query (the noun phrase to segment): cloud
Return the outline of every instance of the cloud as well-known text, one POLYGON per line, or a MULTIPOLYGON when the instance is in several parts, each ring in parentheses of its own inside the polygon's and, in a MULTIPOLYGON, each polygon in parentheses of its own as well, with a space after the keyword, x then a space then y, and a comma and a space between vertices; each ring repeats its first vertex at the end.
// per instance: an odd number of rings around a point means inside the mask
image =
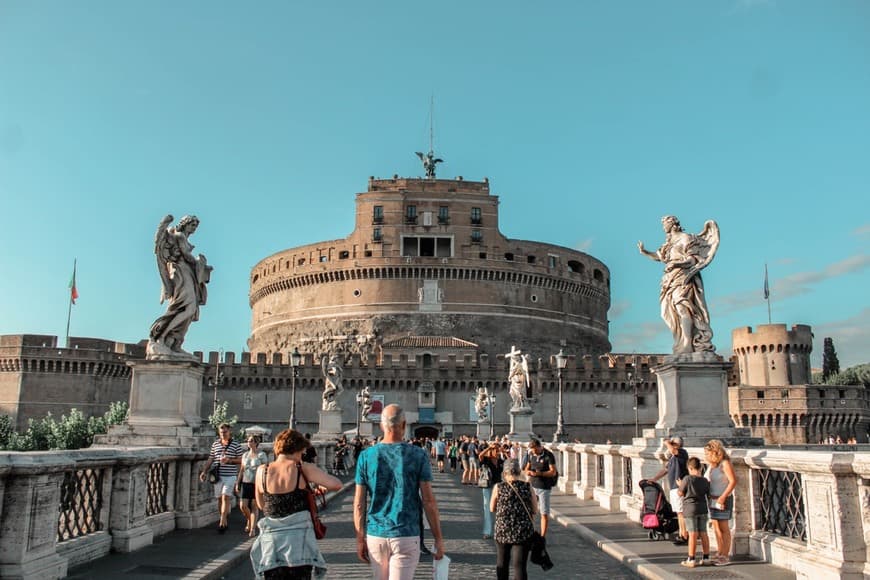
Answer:
POLYGON ((774 263, 777 265, 790 265, 798 261, 794 258, 786 257, 783 258, 777 259, 774 263))
POLYGON ((846 319, 818 324, 813 327, 813 331, 818 348, 814 347, 813 359, 821 363, 821 350, 820 346, 825 337, 833 338, 841 369, 865 363, 870 362, 870 308, 865 308, 854 316, 846 319))
POLYGON ((852 235, 859 236, 865 236, 870 235, 870 223, 858 227, 852 231, 852 235))
POLYGON ((631 302, 627 300, 621 300, 611 305, 609 313, 609 318, 612 320, 617 319, 630 309, 631 305, 631 302))
POLYGON ((626 330, 616 331, 612 337, 612 342, 615 352, 629 352, 639 350, 647 352, 651 343, 663 336, 668 335, 669 331, 666 325, 660 320, 653 322, 644 322, 632 325, 626 330))
MULTIPOLYGON (((859 254, 829 265, 822 270, 799 272, 784 277, 771 280, 771 295, 777 299, 783 299, 809 293, 814 285, 834 278, 866 269, 870 264, 870 254, 859 254)), ((758 288, 752 291, 735 293, 730 295, 723 296, 711 302, 716 311, 724 314, 752 307, 758 306, 762 301, 762 290, 760 282, 758 288)))
POLYGON ((591 249, 594 240, 592 238, 588 238, 579 242, 575 246, 575 250, 583 252, 587 252, 591 249))

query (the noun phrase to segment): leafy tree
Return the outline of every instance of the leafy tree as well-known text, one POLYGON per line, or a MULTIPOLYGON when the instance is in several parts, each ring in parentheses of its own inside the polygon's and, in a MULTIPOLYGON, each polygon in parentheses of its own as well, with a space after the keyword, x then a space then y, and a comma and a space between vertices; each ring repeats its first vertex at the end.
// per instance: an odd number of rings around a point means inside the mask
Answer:
POLYGON ((10 415, 0 415, 0 449, 8 448, 10 439, 15 432, 10 415))
POLYGON ((826 337, 824 339, 823 354, 823 368, 822 373, 824 382, 827 382, 829 377, 840 372, 840 366, 832 338, 826 337))
POLYGON ((208 418, 209 423, 217 434, 218 428, 221 424, 226 423, 232 427, 238 422, 238 415, 229 416, 229 401, 225 401, 218 404, 215 410, 208 418))

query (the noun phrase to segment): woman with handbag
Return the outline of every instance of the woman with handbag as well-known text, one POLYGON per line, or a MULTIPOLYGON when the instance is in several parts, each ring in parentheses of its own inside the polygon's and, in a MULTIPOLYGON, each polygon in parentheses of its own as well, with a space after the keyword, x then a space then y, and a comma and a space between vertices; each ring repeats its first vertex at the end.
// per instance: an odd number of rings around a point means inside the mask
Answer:
POLYGON ((311 443, 299 432, 287 428, 276 436, 273 449, 276 457, 272 463, 259 466, 256 473, 255 490, 256 503, 263 515, 258 525, 260 533, 251 549, 251 556, 254 572, 268 580, 309 580, 316 568, 318 575, 325 573, 326 565, 317 545, 315 533, 316 507, 313 502, 313 493, 309 484, 315 484, 332 491, 337 491, 343 486, 341 481, 312 464, 302 462, 302 455, 311 443))
POLYGON ((532 538, 535 533, 533 517, 537 510, 537 500, 528 483, 521 480, 521 471, 519 462, 515 459, 505 461, 502 473, 502 482, 494 486, 490 506, 491 511, 495 513, 495 538, 497 549, 497 560, 496 564, 497 580, 509 580, 509 569, 513 570, 514 580, 526 580, 527 576, 526 567, 532 538))

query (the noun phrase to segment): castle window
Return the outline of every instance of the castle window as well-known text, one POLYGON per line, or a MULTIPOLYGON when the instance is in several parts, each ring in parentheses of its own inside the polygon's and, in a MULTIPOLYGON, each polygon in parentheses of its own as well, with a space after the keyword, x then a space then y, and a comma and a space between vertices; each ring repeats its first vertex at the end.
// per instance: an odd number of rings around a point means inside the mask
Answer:
POLYGON ((405 224, 417 224, 417 209, 415 205, 408 205, 405 209, 405 224))
POLYGON ((449 224, 449 210, 448 206, 440 206, 439 209, 438 219, 438 223, 443 225, 445 224, 449 224))
POLYGON ((381 228, 373 228, 372 237, 373 242, 378 243, 382 242, 382 232, 381 228))
POLYGON ((765 397, 765 392, 762 390, 760 390, 756 392, 757 396, 757 399, 764 399, 765 397))
POLYGON ((508 261, 514 261, 514 254, 509 252, 507 253, 505 253, 505 260, 508 261))
POLYGON ((349 251, 345 250, 341 251, 340 251, 338 256, 340 260, 341 259, 348 259, 349 257, 349 251))
POLYGON ((319 257, 319 261, 322 263, 329 261, 326 255, 322 255, 319 257))
POLYGON ((637 396, 637 406, 640 407, 645 406, 645 396, 637 396))
POLYGON ((298 267, 299 266, 303 266, 305 263, 305 258, 299 258, 297 262, 298 267))
POLYGON ((781 398, 784 399, 788 399, 789 397, 789 390, 787 389, 783 389, 781 392, 781 398))
POLYGON ((481 230, 475 229, 471 231, 471 242, 474 243, 481 243, 483 239, 482 233, 481 230))
POLYGON ((839 398, 841 399, 845 399, 846 397, 846 391, 841 389, 840 391, 839 389, 839 398))
POLYGON ((378 205, 373 207, 373 223, 378 224, 383 223, 383 206, 378 205))
POLYGON ((538 300, 538 296, 533 294, 530 298, 531 302, 536 303, 538 300))
POLYGON ((555 268, 557 265, 558 261, 558 257, 554 255, 548 255, 548 264, 550 268, 555 268))
POLYGON ((527 263, 531 264, 535 264, 536 262, 536 257, 532 255, 528 255, 530 256, 527 256, 527 263))
POLYGON ((481 208, 473 207, 471 210, 471 225, 482 225, 482 217, 481 208))
POLYGON ((370 250, 365 250, 364 253, 364 257, 372 257, 372 251, 370 250))
POLYGON ((824 398, 825 396, 825 390, 821 389, 819 389, 818 392, 820 398, 824 398))
POLYGON ((581 273, 584 271, 584 267, 582 263, 574 260, 570 260, 572 261, 568 261, 568 267, 569 271, 576 273, 581 273))
POLYGON ((487 257, 487 253, 485 252, 480 252, 479 254, 479 258, 482 259, 486 259, 487 257))

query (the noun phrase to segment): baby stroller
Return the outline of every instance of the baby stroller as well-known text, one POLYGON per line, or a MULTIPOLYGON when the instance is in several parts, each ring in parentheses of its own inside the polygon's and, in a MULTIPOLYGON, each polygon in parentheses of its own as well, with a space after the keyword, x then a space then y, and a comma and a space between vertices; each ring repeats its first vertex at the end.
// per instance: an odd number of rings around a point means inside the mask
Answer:
POLYGON ((641 515, 641 521, 644 529, 648 529, 648 539, 653 540, 664 540, 679 529, 678 519, 666 497, 663 488, 656 482, 642 479, 638 484, 643 494, 643 505, 641 515))

